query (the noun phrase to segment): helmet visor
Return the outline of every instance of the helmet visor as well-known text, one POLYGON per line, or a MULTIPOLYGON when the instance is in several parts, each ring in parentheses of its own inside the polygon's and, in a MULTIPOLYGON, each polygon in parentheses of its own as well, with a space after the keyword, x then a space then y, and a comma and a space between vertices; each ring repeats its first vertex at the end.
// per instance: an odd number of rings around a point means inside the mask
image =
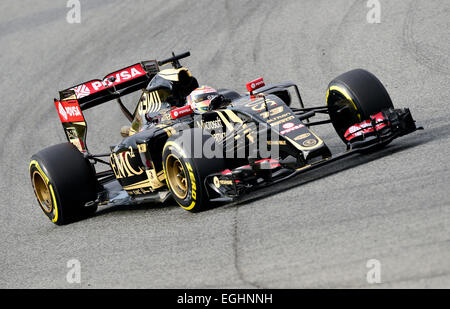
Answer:
POLYGON ((204 101, 208 101, 208 105, 211 99, 217 95, 217 93, 215 92, 210 92, 208 93, 200 94, 196 95, 193 99, 193 103, 198 103, 204 101))

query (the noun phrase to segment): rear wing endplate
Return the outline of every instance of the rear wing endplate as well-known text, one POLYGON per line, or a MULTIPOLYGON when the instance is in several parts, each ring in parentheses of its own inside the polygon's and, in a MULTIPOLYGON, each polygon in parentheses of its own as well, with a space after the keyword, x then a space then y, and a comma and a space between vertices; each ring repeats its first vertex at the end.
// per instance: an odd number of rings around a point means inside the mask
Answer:
POLYGON ((86 142, 87 128, 87 124, 83 115, 82 111, 139 90, 146 87, 149 82, 159 71, 158 63, 155 59, 138 63, 108 74, 101 80, 97 79, 86 82, 61 91, 60 92, 60 100, 54 99, 54 103, 65 132, 68 141, 77 147, 83 153, 88 152, 86 142))

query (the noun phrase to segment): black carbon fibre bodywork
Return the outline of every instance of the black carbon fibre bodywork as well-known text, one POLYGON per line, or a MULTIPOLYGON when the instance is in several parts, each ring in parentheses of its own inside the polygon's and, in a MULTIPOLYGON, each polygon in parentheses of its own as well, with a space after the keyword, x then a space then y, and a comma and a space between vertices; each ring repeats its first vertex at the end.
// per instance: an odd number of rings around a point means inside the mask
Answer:
MULTIPOLYGON (((315 168, 357 152, 370 150, 378 145, 384 145, 399 136, 413 132, 417 129, 409 110, 385 110, 383 115, 386 122, 382 130, 378 130, 379 123, 373 123, 373 132, 348 142, 346 152, 333 157, 324 141, 311 130, 312 126, 331 123, 330 119, 310 122, 316 114, 329 114, 333 109, 327 106, 305 107, 297 86, 291 82, 265 86, 249 93, 241 94, 235 91, 224 89, 219 91, 221 101, 214 108, 204 113, 186 113, 181 109, 185 104, 185 97, 199 84, 187 69, 180 65, 179 60, 189 54, 182 54, 161 62, 151 61, 143 62, 135 68, 144 70, 134 79, 115 84, 114 73, 118 77, 128 76, 123 70, 107 75, 106 79, 110 84, 99 91, 79 98, 72 88, 61 91, 61 100, 76 97, 82 111, 116 98, 128 119, 132 118, 129 135, 110 149, 110 154, 94 155, 86 151, 84 155, 94 163, 109 164, 110 170, 97 173, 97 178, 102 187, 96 200, 88 204, 130 204, 151 201, 163 201, 170 196, 166 182, 162 159, 163 148, 170 137, 191 132, 195 128, 200 128, 207 132, 219 147, 226 167, 224 171, 209 175, 203 185, 210 199, 216 201, 229 201, 248 191, 281 181, 307 170, 315 168), (133 113, 124 109, 119 97, 142 88, 142 95, 133 113), (158 67, 170 62, 174 68, 162 70, 158 67), (110 157, 107 162, 101 157, 110 157)), ((187 155, 196 155, 197 148, 187 155)), ((205 155, 202 148, 198 155, 205 155)))

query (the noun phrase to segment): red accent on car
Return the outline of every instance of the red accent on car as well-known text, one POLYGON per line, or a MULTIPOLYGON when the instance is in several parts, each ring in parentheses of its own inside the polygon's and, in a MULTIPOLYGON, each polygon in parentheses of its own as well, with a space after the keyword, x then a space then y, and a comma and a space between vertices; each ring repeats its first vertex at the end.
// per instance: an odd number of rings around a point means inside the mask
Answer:
POLYGON ((190 105, 188 105, 186 106, 174 109, 170 111, 171 117, 173 119, 175 119, 183 117, 189 115, 193 113, 193 111, 190 105))
POLYGON ((63 101, 59 101, 55 100, 55 106, 58 112, 59 117, 62 123, 71 122, 83 122, 85 121, 80 107, 77 100, 63 101))
POLYGON ((86 148, 84 143, 81 138, 77 139, 79 140, 80 145, 83 150, 82 152, 86 152, 86 148))
POLYGON ((70 89, 75 90, 76 98, 79 99, 85 97, 106 89, 113 85, 118 85, 126 82, 140 77, 146 74, 146 73, 141 64, 133 65, 107 75, 103 80, 93 80, 76 86, 70 89), (115 78, 114 83, 109 80, 110 76, 115 78))
POLYGON ((256 164, 260 164, 264 162, 269 162, 272 169, 277 167, 281 166, 279 162, 279 161, 272 159, 263 159, 255 162, 256 164))
POLYGON ((251 93, 255 90, 265 86, 265 83, 262 77, 248 83, 247 84, 246 86, 248 91, 251 93))
POLYGON ((235 169, 250 169, 251 168, 250 165, 244 165, 246 166, 242 166, 235 169))
POLYGON ((376 126, 376 130, 380 130, 385 127, 389 124, 389 121, 385 121, 385 119, 382 113, 381 112, 379 113, 372 116, 371 115, 371 119, 375 119, 376 126))
POLYGON ((355 124, 348 128, 344 135, 345 138, 349 141, 361 135, 380 130, 389 125, 389 123, 385 118, 381 112, 380 113, 370 116, 371 120, 367 120, 362 122, 358 124, 355 124), (375 129, 372 124, 372 120, 375 120, 375 129))
POLYGON ((355 124, 350 127, 349 128, 344 135, 345 138, 349 141, 354 138, 370 132, 373 132, 374 130, 370 120, 365 121, 358 124, 355 124))

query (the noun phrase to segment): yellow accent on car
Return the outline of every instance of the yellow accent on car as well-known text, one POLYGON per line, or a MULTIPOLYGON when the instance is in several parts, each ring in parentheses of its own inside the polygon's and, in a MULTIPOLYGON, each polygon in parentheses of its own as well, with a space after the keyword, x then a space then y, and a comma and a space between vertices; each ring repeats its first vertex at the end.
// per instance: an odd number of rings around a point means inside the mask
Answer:
POLYGON ((51 221, 54 223, 58 221, 58 215, 59 213, 56 200, 53 188, 54 187, 50 184, 49 186, 52 196, 54 204, 55 212, 55 216, 51 221))
POLYGON ((45 173, 44 173, 39 164, 36 160, 32 160, 30 163, 29 167, 30 171, 33 165, 38 169, 38 170, 41 175, 44 179, 50 190, 52 197, 54 205, 53 204, 55 211, 55 217, 52 219, 50 220, 54 223, 57 222, 59 213, 56 199, 52 184, 49 184, 49 179, 45 173))
POLYGON ((223 111, 227 114, 231 121, 235 122, 236 123, 243 123, 242 119, 240 119, 232 110, 227 109, 227 110, 223 111))
POLYGON ((30 163, 29 168, 31 171, 31 168, 34 164, 38 170, 44 178, 47 184, 48 184, 49 180, 47 176, 43 172, 39 165, 39 164, 36 160, 32 160, 30 163))
MULTIPOLYGON (((189 163, 185 162, 186 166, 188 169, 189 177, 191 181, 192 193, 192 198, 196 200, 196 188, 195 177, 194 177, 191 165, 189 163)), ((171 146, 175 148, 182 156, 182 157, 187 158, 186 154, 183 150, 179 145, 172 141, 167 141, 163 149, 163 153, 164 153, 166 148, 171 146)), ((195 200, 193 200, 189 207, 184 206, 177 202, 180 206, 181 207, 186 210, 192 210, 195 206, 195 200)), ((168 177, 166 169, 165 164, 163 164, 163 170, 167 186, 170 188, 168 177)))
POLYGON ((353 106, 354 110, 357 111, 357 115, 359 120, 361 121, 361 116, 356 105, 353 100, 349 94, 346 89, 340 87, 335 85, 333 85, 327 90, 326 101, 327 106, 328 104, 329 91, 336 91, 340 93, 349 101, 350 101, 353 106))
POLYGON ((176 69, 173 68, 161 70, 158 74, 158 75, 167 80, 178 82, 179 80, 179 74, 181 71, 185 71, 188 75, 190 78, 192 75, 188 69, 183 67, 182 68, 176 69))
POLYGON ((138 189, 140 188, 151 187, 150 181, 151 180, 147 179, 146 180, 139 182, 126 186, 123 187, 123 189, 128 191, 129 190, 138 189))
POLYGON ((195 175, 194 177, 192 166, 187 162, 185 162, 186 166, 188 170, 190 181, 191 179, 191 187, 192 191, 191 195, 193 200, 188 208, 181 205, 180 206, 186 210, 191 210, 195 207, 196 203, 196 190, 195 175))
POLYGON ((217 113, 221 119, 225 124, 229 131, 233 131, 234 129, 234 128, 231 124, 225 117, 222 113, 223 112, 217 112, 217 113))
POLYGON ((177 144, 175 142, 171 141, 167 141, 164 147, 162 152, 164 153, 165 149, 170 146, 172 146, 177 149, 176 150, 180 152, 181 155, 185 158, 187 158, 187 156, 183 149, 177 144))

